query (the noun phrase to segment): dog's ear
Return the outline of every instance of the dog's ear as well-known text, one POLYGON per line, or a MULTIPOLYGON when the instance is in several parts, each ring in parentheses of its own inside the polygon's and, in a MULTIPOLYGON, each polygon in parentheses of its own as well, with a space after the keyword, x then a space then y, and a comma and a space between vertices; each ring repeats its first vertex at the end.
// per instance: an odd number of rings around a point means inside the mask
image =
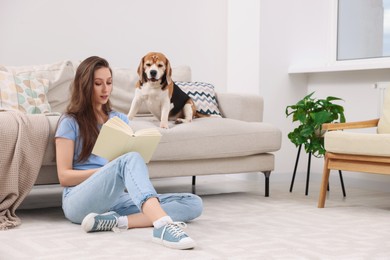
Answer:
POLYGON ((168 59, 166 61, 166 79, 167 85, 173 84, 172 83, 171 75, 172 77, 172 71, 170 63, 168 59))
POLYGON ((138 82, 137 80, 136 86, 139 87, 143 85, 144 82, 145 84, 144 62, 144 58, 145 58, 144 56, 141 60, 139 65, 137 71, 139 78, 138 82))
POLYGON ((137 87, 135 88, 139 88, 143 85, 142 84, 140 80, 138 80, 135 85, 137 87))

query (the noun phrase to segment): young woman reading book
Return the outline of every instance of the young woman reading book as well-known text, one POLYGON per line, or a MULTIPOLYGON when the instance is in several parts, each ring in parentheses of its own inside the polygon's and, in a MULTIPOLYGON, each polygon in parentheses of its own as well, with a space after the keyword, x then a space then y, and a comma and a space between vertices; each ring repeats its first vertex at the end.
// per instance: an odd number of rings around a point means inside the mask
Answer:
POLYGON ((112 110, 109 98, 113 87, 112 72, 107 61, 102 58, 94 56, 86 59, 78 67, 72 86, 71 98, 65 114, 60 118, 55 137, 58 178, 64 188, 62 205, 65 216, 72 222, 80 224, 86 232, 91 232, 154 226, 153 233, 153 241, 172 248, 183 249, 193 248, 196 244, 182 229, 187 221, 193 220, 202 213, 202 201, 200 197, 190 193, 166 194, 157 194, 149 179, 147 166, 141 156, 135 152, 130 152, 110 161, 91 153, 101 127, 108 119, 117 116, 127 123, 129 119, 123 114, 112 110))

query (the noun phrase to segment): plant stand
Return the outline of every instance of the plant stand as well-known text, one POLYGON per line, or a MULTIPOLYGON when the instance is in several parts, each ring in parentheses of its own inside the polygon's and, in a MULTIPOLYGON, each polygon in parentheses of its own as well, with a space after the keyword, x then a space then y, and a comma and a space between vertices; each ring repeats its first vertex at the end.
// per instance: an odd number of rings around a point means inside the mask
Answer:
MULTIPOLYGON (((290 192, 292 192, 296 174, 298 164, 302 145, 299 145, 297 156, 294 168, 294 170, 290 186, 290 192)), ((308 195, 309 183, 310 174, 311 160, 311 153, 309 153, 308 160, 307 174, 306 179, 306 184, 305 193, 306 197, 308 195)), ((341 170, 339 170, 339 174, 341 186, 342 188, 343 196, 346 197, 345 187, 344 184, 341 170)), ((329 192, 329 183, 327 189, 329 192)))

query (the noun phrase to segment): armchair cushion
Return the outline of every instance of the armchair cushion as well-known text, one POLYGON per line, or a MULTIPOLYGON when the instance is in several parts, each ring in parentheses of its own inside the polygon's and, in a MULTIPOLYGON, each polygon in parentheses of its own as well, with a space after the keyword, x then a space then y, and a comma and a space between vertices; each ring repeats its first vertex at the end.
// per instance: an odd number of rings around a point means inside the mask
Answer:
POLYGON ((330 131, 325 134, 325 140, 324 138, 326 152, 329 152, 343 154, 363 155, 378 156, 386 156, 390 157, 390 134, 360 133, 355 132, 339 131, 330 131))
POLYGON ((385 92, 385 96, 383 105, 383 109, 382 114, 379 121, 377 131, 380 134, 390 134, 390 88, 387 88, 385 92))

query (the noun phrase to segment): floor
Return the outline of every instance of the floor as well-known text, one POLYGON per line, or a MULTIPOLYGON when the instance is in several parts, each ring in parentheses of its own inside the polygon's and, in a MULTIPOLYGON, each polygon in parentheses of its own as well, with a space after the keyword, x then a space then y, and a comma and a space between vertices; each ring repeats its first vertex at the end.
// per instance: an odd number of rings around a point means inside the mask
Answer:
MULTIPOLYGON (((347 197, 343 198, 337 174, 331 178, 330 192, 324 209, 317 209, 319 177, 315 177, 310 180, 309 196, 304 195, 305 183, 303 178, 297 178, 293 192, 289 192, 290 176, 271 176, 271 184, 270 197, 264 197, 264 177, 260 174, 238 174, 197 177, 196 193, 204 200, 204 212, 201 217, 189 223, 186 231, 197 243, 197 247, 192 250, 179 251, 166 248, 151 242, 151 228, 126 230, 119 233, 105 232, 90 234, 84 233, 79 226, 68 222, 64 217, 59 205, 61 198, 61 187, 39 187, 35 188, 17 213, 22 220, 22 226, 0 233, 0 260, 7 259, 222 259, 390 259, 390 191, 384 186, 374 182, 369 185, 358 182, 344 175, 347 197)), ((158 192, 191 192, 191 177, 152 180, 158 192)))

